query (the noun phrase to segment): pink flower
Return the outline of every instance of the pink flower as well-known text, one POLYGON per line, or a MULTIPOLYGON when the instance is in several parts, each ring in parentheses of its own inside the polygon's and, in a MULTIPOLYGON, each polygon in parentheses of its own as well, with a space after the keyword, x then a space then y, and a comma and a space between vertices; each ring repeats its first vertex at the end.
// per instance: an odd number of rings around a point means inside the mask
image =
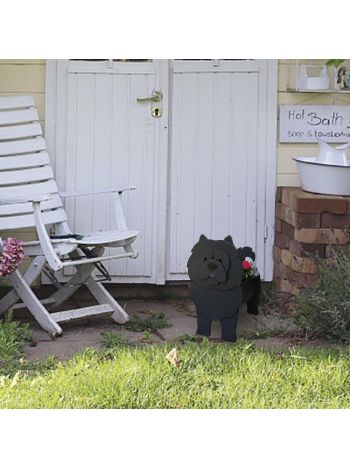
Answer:
POLYGON ((250 262, 246 261, 242 261, 242 266, 244 270, 248 270, 251 269, 252 265, 250 262))
POLYGON ((0 247, 0 276, 7 276, 15 271, 24 258, 24 254, 23 243, 15 238, 9 237, 3 241, 2 249, 0 247))

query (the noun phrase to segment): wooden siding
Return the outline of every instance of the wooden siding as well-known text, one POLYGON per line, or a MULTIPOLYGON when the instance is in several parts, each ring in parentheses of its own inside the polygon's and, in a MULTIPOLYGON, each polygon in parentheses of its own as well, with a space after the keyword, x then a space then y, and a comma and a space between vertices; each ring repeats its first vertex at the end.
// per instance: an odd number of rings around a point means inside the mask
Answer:
MULTIPOLYGON (((283 104, 308 104, 313 105, 346 104, 350 104, 350 94, 341 94, 303 93, 295 93, 287 92, 287 87, 288 73, 295 73, 297 66, 297 60, 291 60, 281 59, 279 62, 278 76, 279 74, 278 87, 278 105, 283 104)), ((310 156, 317 155, 318 151, 318 144, 301 144, 279 143, 279 134, 278 132, 277 151, 277 186, 300 186, 299 178, 296 165, 292 158, 295 156, 310 156)), ((327 59, 312 60, 312 64, 322 65, 326 63, 327 59)), ((309 64, 310 60, 299 60, 299 63, 304 62, 309 64)), ((346 65, 350 64, 348 61, 346 65)))
MULTIPOLYGON (((45 59, 39 59, 25 60, 21 59, 2 59, 0 62, 0 96, 23 95, 33 95, 39 114, 40 123, 44 132, 45 111, 45 59)), ((35 232, 33 228, 29 228, 15 233, 17 238, 27 241, 35 239, 35 232)), ((9 230, 4 233, 5 237, 13 235, 9 230)))

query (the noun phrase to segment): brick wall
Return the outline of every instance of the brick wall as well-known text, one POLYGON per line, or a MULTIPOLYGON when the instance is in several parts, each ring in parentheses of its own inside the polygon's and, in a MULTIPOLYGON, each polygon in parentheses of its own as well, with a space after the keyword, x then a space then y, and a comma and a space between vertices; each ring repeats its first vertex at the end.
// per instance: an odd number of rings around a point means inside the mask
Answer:
POLYGON ((319 195, 303 192, 300 188, 292 187, 279 187, 277 191, 274 256, 274 279, 277 289, 286 292, 297 294, 302 287, 316 285, 317 279, 315 264, 309 256, 315 254, 326 261, 330 261, 332 248, 337 247, 345 249, 350 254, 349 234, 350 224, 350 197, 343 197, 319 195))

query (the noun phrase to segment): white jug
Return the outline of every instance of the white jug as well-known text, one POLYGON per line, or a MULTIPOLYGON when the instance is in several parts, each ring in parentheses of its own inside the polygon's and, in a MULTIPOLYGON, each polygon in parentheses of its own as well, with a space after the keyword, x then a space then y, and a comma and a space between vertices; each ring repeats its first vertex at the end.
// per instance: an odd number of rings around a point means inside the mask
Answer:
POLYGON ((329 165, 335 165, 348 166, 348 161, 346 151, 350 146, 350 142, 334 148, 325 142, 317 138, 316 138, 318 143, 320 147, 320 151, 318 156, 316 162, 329 165))

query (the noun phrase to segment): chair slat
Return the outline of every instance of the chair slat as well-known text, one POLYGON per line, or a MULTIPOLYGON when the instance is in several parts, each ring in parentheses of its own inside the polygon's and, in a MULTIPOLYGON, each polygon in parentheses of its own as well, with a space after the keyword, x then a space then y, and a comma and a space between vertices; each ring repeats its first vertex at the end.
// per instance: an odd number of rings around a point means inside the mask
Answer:
POLYGON ((11 126, 6 126, 0 127, 0 141, 5 140, 17 139, 42 135, 42 131, 40 123, 37 122, 33 123, 21 125, 11 126))
POLYGON ((0 110, 5 110, 18 108, 22 108, 31 107, 35 105, 34 97, 30 96, 9 96, 7 97, 0 97, 0 110))
POLYGON ((39 119, 37 111, 33 107, 33 109, 18 110, 10 111, 0 111, 0 125, 6 125, 20 123, 31 122, 38 121, 39 119))
MULTIPOLYGON (((28 214, 24 215, 20 215, 4 217, 0 217, 0 231, 20 229, 27 228, 35 226, 35 220, 33 214, 28 214)), ((64 209, 60 208, 54 210, 42 212, 43 221, 45 225, 68 221, 64 209)))
MULTIPOLYGON (((45 141, 43 137, 39 137, 37 138, 33 138, 24 140, 20 140, 8 142, 0 142, 0 156, 5 155, 20 154, 27 153, 44 150, 46 147, 45 141)), ((1 164, 0 167, 1 169, 1 164)))
MULTIPOLYGON (((20 203, 18 204, 0 205, 0 217, 5 216, 9 216, 23 214, 31 214, 33 211, 32 207, 32 203, 20 203)), ((52 199, 42 202, 41 205, 42 210, 45 211, 62 207, 62 203, 61 199, 59 195, 55 195, 52 199)))
POLYGON ((23 184, 28 185, 28 183, 34 182, 45 181, 53 178, 53 173, 52 168, 48 165, 45 166, 26 169, 5 171, 0 171, 0 186, 7 186, 23 184))
POLYGON ((0 169, 5 170, 25 168, 42 166, 50 163, 48 153, 45 151, 40 152, 40 153, 24 155, 3 157, 0 160, 0 169))
POLYGON ((24 185, 20 185, 8 187, 0 187, 0 199, 5 200, 13 198, 22 198, 27 196, 30 197, 36 195, 42 195, 58 193, 57 183, 53 180, 43 182, 39 183, 35 183, 24 185))

